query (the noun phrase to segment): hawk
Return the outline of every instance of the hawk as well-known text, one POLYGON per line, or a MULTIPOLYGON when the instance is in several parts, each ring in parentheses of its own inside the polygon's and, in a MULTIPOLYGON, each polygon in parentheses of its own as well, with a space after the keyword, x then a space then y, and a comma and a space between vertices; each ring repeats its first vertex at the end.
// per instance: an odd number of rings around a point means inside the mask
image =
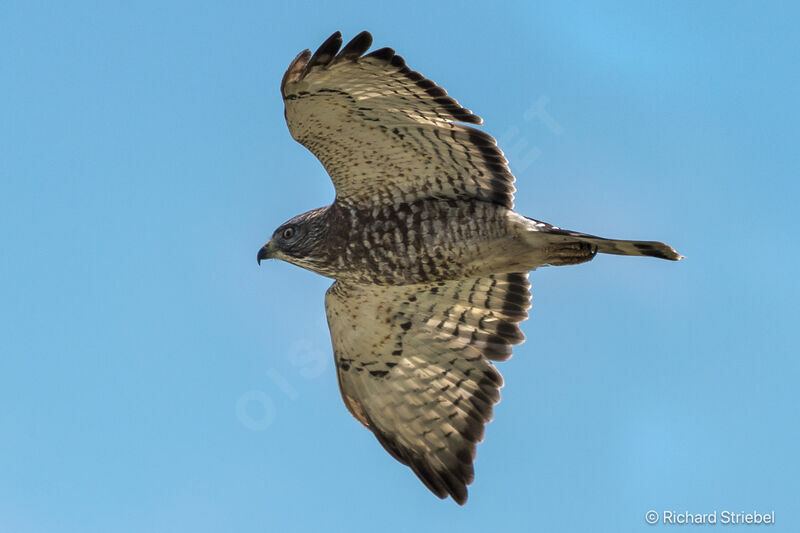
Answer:
POLYGON ((335 280, 325 295, 325 304, 341 395, 349 412, 370 431, 394 458, 410 467, 427 488, 440 498, 452 497, 459 505, 467 501, 467 486, 473 481, 476 444, 483 439, 485 424, 491 420, 503 381, 493 362, 506 360, 525 338, 518 324, 527 318, 531 295, 527 272, 546 265, 569 265, 589 261, 598 253, 677 259, 683 256, 661 242, 613 240, 567 230, 520 215, 513 210, 514 178, 492 136, 467 124, 482 125, 482 120, 449 96, 444 89, 407 67, 403 58, 387 47, 366 54, 373 39, 365 30, 343 47, 340 31, 333 34, 312 54, 306 49, 291 62, 280 84, 290 134, 318 158, 332 179, 337 194, 332 204, 299 215, 279 226, 256 259, 278 258, 335 280))

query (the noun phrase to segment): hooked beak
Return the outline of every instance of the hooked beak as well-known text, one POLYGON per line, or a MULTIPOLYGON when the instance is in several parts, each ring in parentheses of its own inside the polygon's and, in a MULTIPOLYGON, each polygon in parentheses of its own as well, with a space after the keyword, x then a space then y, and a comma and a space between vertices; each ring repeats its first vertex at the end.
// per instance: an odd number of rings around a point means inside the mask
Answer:
POLYGON ((272 245, 271 247, 271 241, 265 244, 259 251, 257 255, 257 259, 259 266, 263 259, 268 259, 272 258, 273 250, 272 245))

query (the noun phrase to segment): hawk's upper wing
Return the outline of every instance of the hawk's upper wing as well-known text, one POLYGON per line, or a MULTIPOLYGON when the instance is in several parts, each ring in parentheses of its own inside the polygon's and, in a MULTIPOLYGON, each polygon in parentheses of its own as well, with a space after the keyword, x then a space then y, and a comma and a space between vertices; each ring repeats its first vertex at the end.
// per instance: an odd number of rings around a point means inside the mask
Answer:
POLYGON ((338 201, 366 205, 407 203, 427 197, 474 198, 513 208, 514 179, 501 152, 492 137, 481 131, 455 122, 480 124, 482 120, 447 95, 446 91, 407 67, 402 57, 389 48, 382 48, 364 56, 373 39, 368 32, 362 32, 341 50, 341 33, 335 32, 312 56, 308 50, 299 54, 290 65, 282 80, 281 90, 285 103, 285 116, 292 136, 317 156, 330 175, 336 189, 338 201))
POLYGON ((410 467, 429 489, 442 499, 448 495, 461 505, 467 500, 467 485, 472 482, 476 443, 483 439, 484 425, 493 417, 493 405, 498 402, 502 378, 489 360, 504 360, 511 356, 511 345, 521 343, 524 337, 517 324, 527 317, 530 300, 528 274, 503 274, 484 278, 401 286, 354 285, 336 281, 326 294, 326 307, 342 397, 350 412, 373 433, 392 456, 410 467))

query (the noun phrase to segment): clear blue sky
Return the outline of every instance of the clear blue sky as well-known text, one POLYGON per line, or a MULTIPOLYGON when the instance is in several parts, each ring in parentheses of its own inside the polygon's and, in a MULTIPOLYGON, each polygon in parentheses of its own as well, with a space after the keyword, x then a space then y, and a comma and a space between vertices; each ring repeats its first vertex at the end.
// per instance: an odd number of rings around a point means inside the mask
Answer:
POLYGON ((798 300, 799 97, 797 10, 788 3, 648 2, 476 4, 286 3, 137 2, 4 2, 0 12, 0 532, 320 531, 334 526, 352 531, 647 531, 645 511, 775 511, 778 532, 800 531, 798 300), (603 256, 588 264, 534 272, 532 317, 523 328, 529 339, 501 369, 506 379, 503 398, 476 458, 476 480, 465 508, 435 498, 349 415, 339 398, 322 303, 328 280, 283 263, 256 264, 255 254, 277 225, 296 213, 330 203, 334 191, 321 166, 285 129, 278 86, 283 70, 299 50, 315 47, 338 28, 348 39, 364 28, 485 119, 485 130, 499 138, 518 180, 517 210, 560 226, 606 236, 667 241, 688 257, 681 263, 603 256))

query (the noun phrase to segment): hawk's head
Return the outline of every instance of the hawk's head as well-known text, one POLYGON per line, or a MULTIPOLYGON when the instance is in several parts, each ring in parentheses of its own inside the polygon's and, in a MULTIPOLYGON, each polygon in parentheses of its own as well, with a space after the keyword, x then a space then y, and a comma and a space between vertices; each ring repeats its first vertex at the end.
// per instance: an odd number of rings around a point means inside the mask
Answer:
POLYGON ((258 252, 257 259, 259 264, 264 259, 274 258, 283 260, 308 269, 313 265, 315 258, 315 250, 324 239, 324 234, 327 227, 325 214, 328 208, 320 208, 296 216, 284 223, 275 230, 271 238, 258 252))

